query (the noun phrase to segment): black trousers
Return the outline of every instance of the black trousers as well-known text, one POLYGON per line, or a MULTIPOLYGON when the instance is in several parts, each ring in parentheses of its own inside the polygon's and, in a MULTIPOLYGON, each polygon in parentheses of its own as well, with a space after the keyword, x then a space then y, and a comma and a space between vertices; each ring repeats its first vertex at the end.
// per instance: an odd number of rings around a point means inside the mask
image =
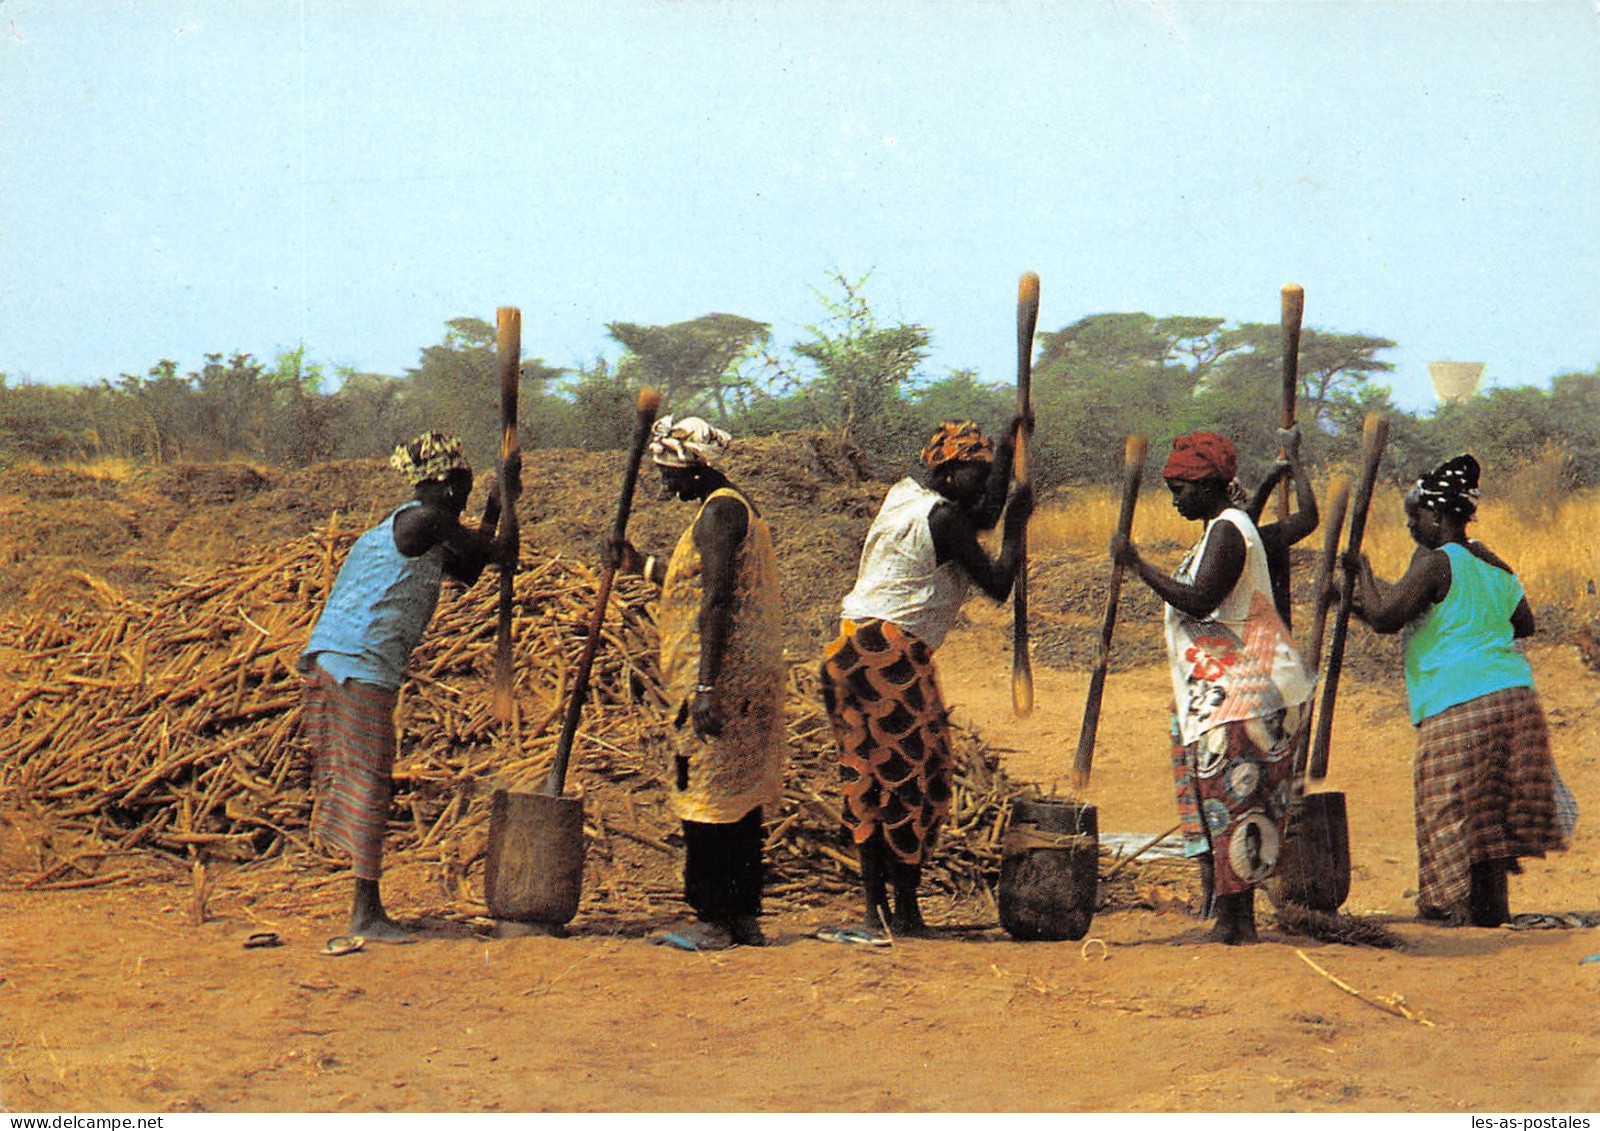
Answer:
POLYGON ((763 855, 764 841, 763 811, 758 806, 736 823, 720 824, 683 821, 685 848, 685 898, 700 919, 724 923, 732 918, 760 915, 764 875, 763 855))

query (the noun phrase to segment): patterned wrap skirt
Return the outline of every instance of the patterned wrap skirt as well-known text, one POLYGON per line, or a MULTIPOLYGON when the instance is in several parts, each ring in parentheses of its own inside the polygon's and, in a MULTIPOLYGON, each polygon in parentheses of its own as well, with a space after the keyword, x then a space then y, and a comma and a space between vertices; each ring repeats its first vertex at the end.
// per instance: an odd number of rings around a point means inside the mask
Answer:
POLYGON ((935 843, 939 826, 949 811, 951 795, 951 757, 948 722, 930 649, 920 640, 887 621, 873 619, 856 622, 843 620, 841 635, 826 648, 821 669, 822 694, 839 750, 844 826, 858 845, 880 832, 895 857, 907 864, 921 864, 935 843))
POLYGON ((1420 722, 1414 772, 1415 814, 1418 855, 1418 911, 1427 914, 1447 913, 1469 899, 1471 866, 1475 863, 1544 855, 1567 846, 1559 818, 1547 726, 1536 691, 1528 686, 1497 691, 1445 710, 1420 722))
POLYGON ((310 831, 315 842, 345 851, 351 856, 354 876, 364 880, 380 880, 383 836, 392 801, 392 771, 395 755, 395 691, 351 680, 340 683, 319 666, 311 667, 304 686, 303 739, 313 753, 315 802, 310 831))
POLYGON ((1310 721, 1305 705, 1296 705, 1259 718, 1221 724, 1203 733, 1195 743, 1181 745, 1175 720, 1172 729, 1172 761, 1186 857, 1210 853, 1214 861, 1215 890, 1218 895, 1236 894, 1257 887, 1275 872, 1298 783, 1292 769, 1297 732, 1310 721))

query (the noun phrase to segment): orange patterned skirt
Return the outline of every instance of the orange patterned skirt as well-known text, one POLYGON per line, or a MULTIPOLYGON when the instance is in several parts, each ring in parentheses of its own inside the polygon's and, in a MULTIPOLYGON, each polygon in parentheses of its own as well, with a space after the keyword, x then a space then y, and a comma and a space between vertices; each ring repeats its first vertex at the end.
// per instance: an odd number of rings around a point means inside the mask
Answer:
POLYGON ((857 845, 880 831, 891 851, 904 863, 922 864, 951 805, 949 726, 930 649, 922 641, 884 620, 857 621, 844 620, 841 635, 826 648, 821 669, 822 694, 839 750, 844 825, 857 845))

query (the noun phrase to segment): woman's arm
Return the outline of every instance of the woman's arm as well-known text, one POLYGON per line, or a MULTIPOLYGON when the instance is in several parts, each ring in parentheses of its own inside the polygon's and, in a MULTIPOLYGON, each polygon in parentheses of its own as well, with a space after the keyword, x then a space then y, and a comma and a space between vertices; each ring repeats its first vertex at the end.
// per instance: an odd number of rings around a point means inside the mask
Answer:
POLYGON ((749 529, 748 512, 743 504, 730 496, 720 496, 707 502, 694 526, 693 538, 701 557, 701 600, 697 623, 700 640, 700 653, 696 690, 693 698, 692 717, 695 733, 705 738, 721 735, 723 720, 715 690, 721 674, 726 647, 731 632, 736 582, 736 555, 749 529))
POLYGON ((1447 595, 1453 579, 1448 556, 1441 551, 1418 546, 1404 575, 1391 586, 1384 586, 1376 578, 1365 554, 1359 554, 1353 563, 1347 556, 1343 562, 1344 568, 1355 574, 1356 582, 1352 612, 1380 634, 1391 634, 1399 631, 1447 595))
POLYGON ((1246 546, 1243 536, 1231 522, 1214 522, 1206 540, 1206 546, 1192 582, 1183 582, 1168 576, 1145 560, 1131 541, 1115 538, 1112 545, 1113 559, 1131 570, 1166 603, 1193 618, 1204 618, 1214 611, 1233 589, 1242 574, 1245 562, 1246 546))
POLYGON ((1536 631, 1536 624, 1534 616, 1525 597, 1520 602, 1510 618, 1513 629, 1514 639, 1522 639, 1532 636, 1536 631))
MULTIPOLYGON (((1286 460, 1279 461, 1251 503, 1248 513, 1253 521, 1257 521, 1267 498, 1282 475, 1287 474, 1295 485, 1295 511, 1270 527, 1275 529, 1274 537, 1280 540, 1285 549, 1303 539, 1318 527, 1319 514, 1314 490, 1299 458, 1300 440, 1298 427, 1287 430, 1279 429, 1279 438, 1288 454, 1286 460)), ((1268 527, 1262 527, 1263 534, 1268 527)))
POLYGON ((981 590, 993 600, 1004 600, 1010 593, 1021 558, 1021 536, 1032 508, 1032 488, 1025 482, 1013 492, 1005 510, 1002 546, 998 558, 991 560, 978 541, 978 531, 972 520, 953 502, 942 501, 934 506, 928 517, 937 563, 955 561, 981 590))
MULTIPOLYGON (((498 480, 490 479, 484 513, 476 530, 463 525, 457 513, 429 497, 423 497, 421 506, 402 510, 394 520, 394 540, 397 549, 407 557, 417 557, 440 545, 444 547, 443 568, 447 575, 469 586, 479 578, 485 566, 491 562, 515 563, 519 549, 518 540, 509 534, 503 538, 493 537, 502 508, 502 490, 498 480)), ((520 460, 510 468, 510 505, 514 505, 520 490, 520 460)))
POLYGON ((984 495, 976 525, 985 530, 991 529, 1000 519, 1007 500, 1014 460, 1017 434, 1025 427, 1031 431, 1031 421, 1021 416, 1015 416, 997 446, 995 458, 991 464, 985 483, 984 495))
POLYGON ((1286 546, 1295 544, 1317 529, 1320 519, 1315 493, 1309 478, 1296 460, 1292 466, 1292 476, 1295 489, 1296 509, 1291 515, 1275 524, 1279 529, 1286 546))
POLYGON ((1243 509, 1250 519, 1259 525, 1260 516, 1285 475, 1289 473, 1289 464, 1285 461, 1278 461, 1270 472, 1258 485, 1255 492, 1243 509))

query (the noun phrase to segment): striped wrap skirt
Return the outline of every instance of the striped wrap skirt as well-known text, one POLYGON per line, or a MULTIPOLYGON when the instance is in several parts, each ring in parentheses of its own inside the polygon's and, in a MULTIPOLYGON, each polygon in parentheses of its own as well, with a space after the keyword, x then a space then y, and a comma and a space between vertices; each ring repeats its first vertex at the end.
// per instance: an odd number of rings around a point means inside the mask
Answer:
POLYGON ((315 842, 350 854, 354 875, 361 880, 381 879, 382 842, 392 800, 392 771, 396 748, 394 715, 398 692, 353 680, 340 683, 318 665, 306 673, 302 738, 313 754, 315 800, 310 831, 315 842))

